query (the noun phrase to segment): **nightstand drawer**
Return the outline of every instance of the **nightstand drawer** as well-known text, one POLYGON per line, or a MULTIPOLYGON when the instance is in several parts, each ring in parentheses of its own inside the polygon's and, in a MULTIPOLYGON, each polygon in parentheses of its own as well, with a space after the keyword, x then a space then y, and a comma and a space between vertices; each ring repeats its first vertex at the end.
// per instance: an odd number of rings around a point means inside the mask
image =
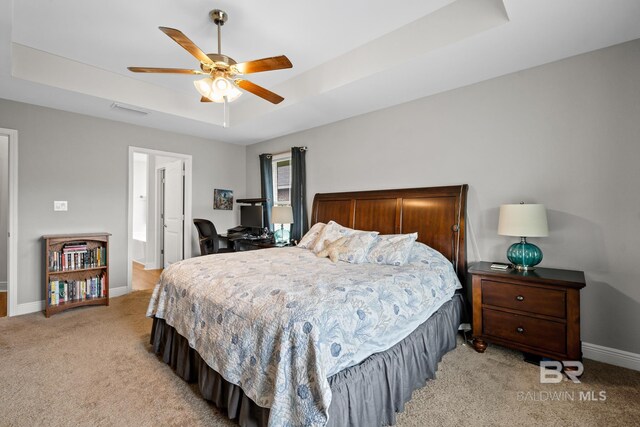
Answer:
POLYGON ((555 322, 532 317, 503 312, 495 310, 485 309, 482 311, 483 323, 483 335, 502 339, 540 349, 548 351, 562 354, 566 352, 566 324, 555 322))
POLYGON ((484 279, 482 281, 482 303, 488 305, 513 309, 560 318, 565 318, 566 314, 566 295, 565 291, 540 288, 509 283, 493 281, 484 279))

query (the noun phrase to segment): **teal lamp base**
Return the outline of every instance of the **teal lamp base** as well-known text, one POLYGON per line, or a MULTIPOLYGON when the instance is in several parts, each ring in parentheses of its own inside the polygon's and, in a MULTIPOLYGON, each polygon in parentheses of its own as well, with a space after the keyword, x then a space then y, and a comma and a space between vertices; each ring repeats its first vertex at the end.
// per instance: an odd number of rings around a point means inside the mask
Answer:
POLYGON ((282 224, 281 225, 280 229, 274 232, 274 236, 275 244, 280 245, 284 245, 288 243, 290 239, 290 235, 289 231, 285 230, 282 224))
POLYGON ((534 270, 534 267, 542 261, 543 257, 542 251, 535 245, 527 242, 525 237, 522 237, 520 242, 511 245, 507 251, 507 258, 516 267, 514 268, 520 271, 530 271, 534 270))

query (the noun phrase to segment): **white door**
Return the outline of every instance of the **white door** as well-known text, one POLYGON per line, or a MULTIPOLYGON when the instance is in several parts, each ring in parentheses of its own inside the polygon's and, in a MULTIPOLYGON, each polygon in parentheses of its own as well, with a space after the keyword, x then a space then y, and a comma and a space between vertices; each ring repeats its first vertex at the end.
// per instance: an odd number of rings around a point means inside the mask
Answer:
POLYGON ((164 267, 183 259, 184 200, 183 193, 184 186, 183 181, 183 160, 178 160, 165 166, 164 181, 164 195, 163 199, 164 207, 163 211, 164 215, 163 221, 164 267))

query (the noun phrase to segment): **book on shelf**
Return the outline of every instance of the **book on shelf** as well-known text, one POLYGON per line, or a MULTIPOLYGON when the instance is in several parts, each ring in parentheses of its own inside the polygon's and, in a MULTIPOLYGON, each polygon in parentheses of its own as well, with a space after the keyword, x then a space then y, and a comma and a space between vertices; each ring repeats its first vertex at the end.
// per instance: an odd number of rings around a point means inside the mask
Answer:
POLYGON ((48 260, 50 272, 68 271, 106 266, 106 248, 102 246, 90 249, 83 245, 63 246, 61 250, 57 251, 50 251, 48 260))
POLYGON ((80 280, 52 280, 49 282, 48 295, 48 301, 50 306, 55 305, 65 302, 81 301, 89 299, 100 298, 105 297, 105 274, 100 274, 89 278, 80 280))

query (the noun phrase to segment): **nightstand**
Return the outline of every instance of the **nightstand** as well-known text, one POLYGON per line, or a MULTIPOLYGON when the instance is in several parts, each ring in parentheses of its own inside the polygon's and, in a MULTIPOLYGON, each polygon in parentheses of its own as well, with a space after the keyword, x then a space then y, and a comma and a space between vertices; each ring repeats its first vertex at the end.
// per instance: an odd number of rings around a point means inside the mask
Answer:
POLYGON ((584 273, 580 271, 540 268, 526 272, 521 272, 514 269, 503 271, 492 270, 489 262, 480 262, 468 269, 472 277, 473 321, 473 343, 475 350, 481 353, 485 351, 487 341, 532 354, 557 360, 582 360, 580 333, 580 291, 585 285, 584 273))

